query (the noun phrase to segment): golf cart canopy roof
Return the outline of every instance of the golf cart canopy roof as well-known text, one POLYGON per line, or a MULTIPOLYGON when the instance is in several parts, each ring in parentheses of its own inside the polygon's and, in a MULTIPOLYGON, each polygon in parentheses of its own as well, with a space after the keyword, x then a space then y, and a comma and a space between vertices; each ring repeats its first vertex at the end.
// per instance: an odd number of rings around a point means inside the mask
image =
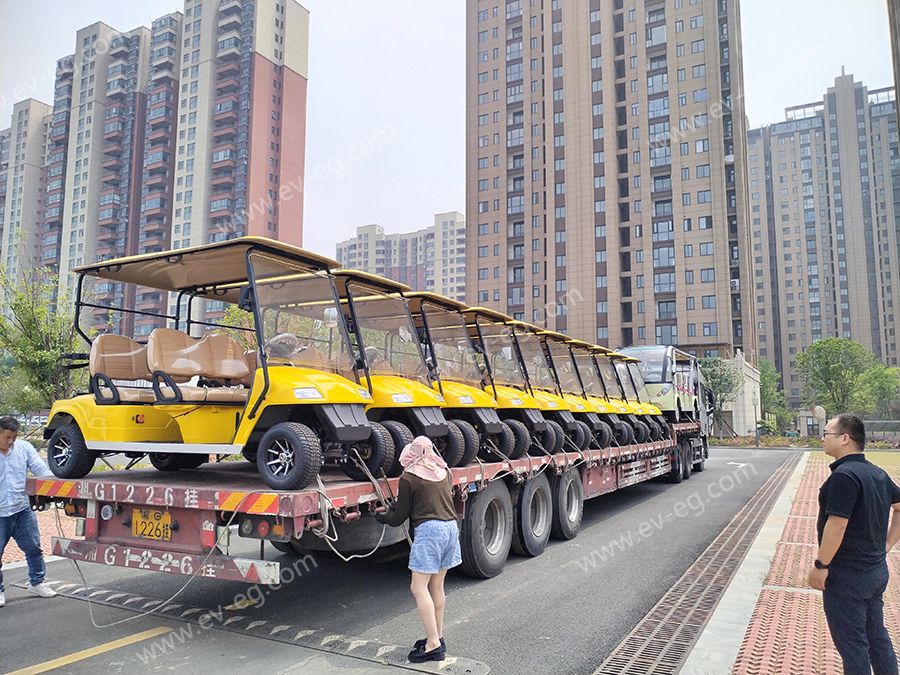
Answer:
POLYGON ((467 323, 471 323, 476 315, 495 322, 506 324, 511 322, 514 320, 509 316, 496 310, 488 308, 475 306, 477 307, 470 307, 463 311, 466 317, 467 323))
POLYGON ((130 283, 168 291, 175 291, 235 284, 247 281, 246 255, 250 249, 286 262, 286 270, 313 272, 326 270, 340 266, 338 262, 330 258, 313 253, 292 245, 258 236, 246 236, 210 244, 101 261, 75 268, 76 273, 118 282, 130 283))
POLYGON ((446 309, 459 311, 462 312, 468 309, 468 305, 464 303, 443 295, 430 292, 414 292, 405 294, 409 301, 410 308, 415 314, 419 311, 423 303, 429 303, 440 306, 446 309))
POLYGON ((389 294, 410 292, 413 290, 409 286, 385 277, 360 271, 354 270, 338 269, 331 274, 343 285, 347 283, 356 282, 370 287, 381 292, 389 294))
POLYGON ((539 336, 545 337, 556 342, 567 344, 572 341, 570 337, 562 333, 556 331, 548 330, 542 330, 538 332, 539 336))

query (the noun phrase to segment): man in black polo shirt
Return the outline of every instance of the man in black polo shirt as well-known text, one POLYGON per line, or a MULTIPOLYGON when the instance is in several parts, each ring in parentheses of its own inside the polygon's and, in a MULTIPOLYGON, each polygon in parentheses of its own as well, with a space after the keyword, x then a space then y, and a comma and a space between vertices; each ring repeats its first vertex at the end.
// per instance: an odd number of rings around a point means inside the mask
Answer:
POLYGON ((841 414, 827 422, 823 436, 824 452, 835 460, 830 466, 832 473, 820 489, 817 527, 819 544, 817 558, 808 578, 810 587, 823 591, 824 612, 835 645, 842 658, 845 675, 869 674, 874 670, 875 675, 898 675, 897 659, 883 618, 883 596, 889 576, 885 555, 900 539, 900 490, 883 470, 868 462, 864 455, 865 431, 862 420, 855 415, 841 414), (894 513, 888 526, 891 509, 894 513))

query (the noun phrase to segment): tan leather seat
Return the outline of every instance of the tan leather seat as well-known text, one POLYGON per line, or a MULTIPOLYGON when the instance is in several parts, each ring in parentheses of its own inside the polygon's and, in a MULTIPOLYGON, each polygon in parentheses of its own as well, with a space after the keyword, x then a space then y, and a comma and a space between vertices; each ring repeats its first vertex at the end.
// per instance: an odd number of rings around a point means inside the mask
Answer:
MULTIPOLYGON (((200 339, 206 344, 207 356, 203 376, 211 380, 223 381, 227 384, 240 384, 251 376, 251 372, 241 347, 236 340, 225 334, 211 333, 200 339)), ((209 387, 207 391, 207 400, 219 402, 246 402, 249 394, 249 389, 230 386, 222 387, 209 387)))
MULTIPOLYGON (((92 344, 89 360, 89 370, 92 377, 96 375, 104 376, 110 380, 129 381, 142 380, 149 381, 151 376, 148 366, 146 347, 125 336, 113 334, 101 334, 95 338, 92 344)), ((114 384, 115 391, 99 377, 95 382, 100 398, 107 401, 115 399, 116 393, 121 403, 154 403, 155 395, 151 388, 145 387, 114 384)))
MULTIPOLYGON (((202 402, 206 400, 207 392, 205 388, 183 384, 193 378, 203 375, 205 359, 204 354, 206 350, 205 345, 183 332, 166 328, 157 328, 152 331, 148 339, 147 352, 148 366, 152 373, 161 372, 167 374, 177 385, 183 401, 192 402, 202 402)), ((160 391, 165 398, 175 398, 176 394, 170 386, 160 383, 160 391)))
POLYGON ((248 367, 248 376, 239 383, 248 388, 252 386, 256 371, 258 368, 258 356, 256 350, 246 350, 243 355, 248 367))

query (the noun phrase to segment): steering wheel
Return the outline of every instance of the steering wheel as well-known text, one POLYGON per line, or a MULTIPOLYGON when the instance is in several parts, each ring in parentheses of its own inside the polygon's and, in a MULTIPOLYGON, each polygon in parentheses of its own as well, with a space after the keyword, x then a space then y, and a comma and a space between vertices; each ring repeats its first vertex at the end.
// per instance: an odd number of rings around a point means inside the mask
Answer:
POLYGON ((381 351, 377 347, 371 346, 366 346, 365 349, 365 359, 370 369, 380 361, 384 359, 382 359, 381 351))
POLYGON ((297 354, 307 349, 306 345, 301 344, 300 339, 295 335, 291 333, 281 333, 270 338, 265 344, 266 351, 270 357, 288 359, 297 354))

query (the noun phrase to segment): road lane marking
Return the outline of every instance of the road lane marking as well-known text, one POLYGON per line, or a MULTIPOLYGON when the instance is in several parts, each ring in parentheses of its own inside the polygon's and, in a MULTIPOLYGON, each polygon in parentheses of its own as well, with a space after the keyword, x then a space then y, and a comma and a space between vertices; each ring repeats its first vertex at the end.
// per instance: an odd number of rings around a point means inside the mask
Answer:
POLYGON ((103 644, 75 652, 71 654, 8 673, 6 675, 35 675, 78 662, 131 644, 158 636, 173 631, 171 627, 157 627, 103 644))

